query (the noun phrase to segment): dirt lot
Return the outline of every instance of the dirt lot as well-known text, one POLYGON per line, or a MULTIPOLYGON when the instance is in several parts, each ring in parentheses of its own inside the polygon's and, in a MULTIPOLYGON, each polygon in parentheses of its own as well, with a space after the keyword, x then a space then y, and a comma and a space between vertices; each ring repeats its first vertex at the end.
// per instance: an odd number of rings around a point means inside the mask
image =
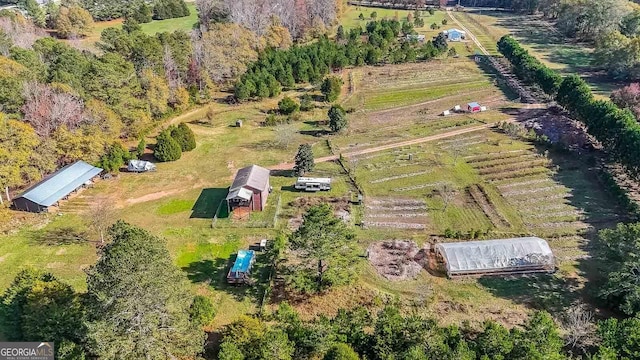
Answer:
POLYGON ((404 240, 394 240, 390 241, 379 242, 371 245, 367 250, 369 260, 379 274, 388 280, 393 281, 399 281, 415 279, 423 268, 423 264, 426 257, 424 249, 419 248, 415 242, 404 240))
POLYGON ((326 203, 332 206, 335 215, 348 223, 351 219, 351 209, 350 202, 348 197, 340 197, 340 198, 320 196, 321 197, 299 197, 287 204, 292 208, 298 209, 296 215, 290 219, 289 218, 288 225, 289 229, 294 230, 298 229, 302 223, 303 219, 303 214, 312 206, 326 203))

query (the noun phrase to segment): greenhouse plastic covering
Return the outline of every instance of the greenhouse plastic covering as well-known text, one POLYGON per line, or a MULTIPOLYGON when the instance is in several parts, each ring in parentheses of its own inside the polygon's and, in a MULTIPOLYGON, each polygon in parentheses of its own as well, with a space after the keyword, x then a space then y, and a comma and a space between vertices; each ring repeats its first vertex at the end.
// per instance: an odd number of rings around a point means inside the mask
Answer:
POLYGON ((553 253, 545 240, 535 237, 505 239, 449 243, 440 243, 435 246, 445 259, 447 271, 450 275, 458 273, 474 273, 496 271, 503 269, 516 269, 520 267, 554 267, 553 253))

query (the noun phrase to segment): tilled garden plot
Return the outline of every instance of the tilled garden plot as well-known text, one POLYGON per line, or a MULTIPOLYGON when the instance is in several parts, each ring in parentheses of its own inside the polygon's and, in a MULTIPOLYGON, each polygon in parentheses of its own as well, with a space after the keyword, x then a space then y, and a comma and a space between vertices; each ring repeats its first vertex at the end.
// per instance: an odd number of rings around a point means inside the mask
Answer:
POLYGON ((400 281, 413 279, 418 276, 426 261, 426 252, 418 246, 415 242, 406 240, 393 240, 391 241, 385 241, 372 244, 367 250, 369 261, 379 274, 390 281, 400 281))
POLYGON ((365 205, 365 215, 362 224, 365 227, 391 228, 402 229, 425 229, 427 221, 427 206, 425 202, 420 200, 390 198, 386 199, 380 198, 367 199, 365 205))

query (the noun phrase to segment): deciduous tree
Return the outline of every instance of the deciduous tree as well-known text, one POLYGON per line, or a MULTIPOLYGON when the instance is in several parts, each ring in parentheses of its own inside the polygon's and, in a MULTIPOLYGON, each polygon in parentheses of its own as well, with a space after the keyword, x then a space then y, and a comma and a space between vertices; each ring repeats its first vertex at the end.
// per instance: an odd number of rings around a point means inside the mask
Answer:
POLYGON ((90 13, 81 7, 77 6, 66 7, 61 6, 54 21, 56 31, 57 35, 63 38, 68 38, 73 35, 83 37, 89 35, 93 29, 94 25, 93 19, 90 13))

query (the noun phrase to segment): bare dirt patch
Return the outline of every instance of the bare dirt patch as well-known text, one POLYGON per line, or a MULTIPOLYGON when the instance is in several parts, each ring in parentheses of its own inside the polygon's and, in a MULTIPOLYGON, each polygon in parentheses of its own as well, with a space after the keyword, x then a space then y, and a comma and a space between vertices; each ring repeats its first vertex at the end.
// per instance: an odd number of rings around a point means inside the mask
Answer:
POLYGON ((303 219, 303 214, 312 206, 327 203, 334 209, 334 214, 345 222, 349 222, 351 219, 351 212, 350 201, 348 197, 342 197, 338 198, 334 197, 317 196, 315 197, 299 197, 289 203, 288 206, 297 210, 296 214, 291 218, 289 219, 288 224, 289 229, 294 230, 298 229, 302 223, 303 219))
POLYGON ((539 135, 545 135, 553 144, 559 144, 568 148, 579 152, 582 150, 589 150, 593 148, 593 142, 582 124, 565 116, 554 108, 546 111, 535 117, 524 122, 525 128, 532 129, 539 135))
POLYGON ((420 272, 423 268, 421 264, 426 257, 424 250, 419 248, 415 242, 404 240, 395 240, 391 241, 386 241, 373 244, 367 249, 369 261, 380 275, 391 281, 398 281, 409 280, 417 277, 420 272))
POLYGON ((131 205, 134 204, 151 201, 157 200, 165 197, 171 195, 175 194, 179 192, 178 190, 175 190, 171 191, 163 191, 151 193, 143 196, 131 199, 126 199, 126 203, 131 205))

